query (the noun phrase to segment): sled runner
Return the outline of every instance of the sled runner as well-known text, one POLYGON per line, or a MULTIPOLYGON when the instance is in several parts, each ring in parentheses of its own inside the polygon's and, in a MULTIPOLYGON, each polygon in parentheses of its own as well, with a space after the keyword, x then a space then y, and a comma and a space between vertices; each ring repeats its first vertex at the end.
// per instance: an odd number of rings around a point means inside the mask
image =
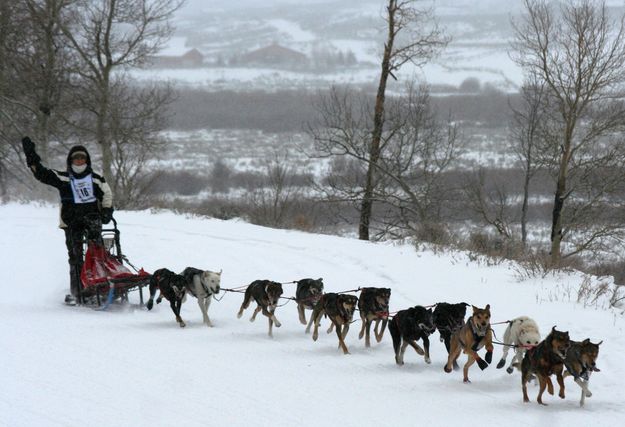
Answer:
MULTIPOLYGON (((123 302, 127 300, 129 291, 138 290, 140 297, 140 303, 143 304, 143 295, 142 288, 149 284, 150 274, 133 266, 122 252, 120 241, 120 232, 113 217, 112 222, 113 228, 103 228, 97 233, 86 232, 83 241, 83 245, 86 249, 84 257, 84 262, 80 274, 81 288, 79 298, 79 303, 84 303, 89 299, 94 300, 99 307, 102 303, 103 298, 107 307, 114 299, 120 298, 123 302)), ((94 227, 99 230, 101 223, 94 223, 94 227)))

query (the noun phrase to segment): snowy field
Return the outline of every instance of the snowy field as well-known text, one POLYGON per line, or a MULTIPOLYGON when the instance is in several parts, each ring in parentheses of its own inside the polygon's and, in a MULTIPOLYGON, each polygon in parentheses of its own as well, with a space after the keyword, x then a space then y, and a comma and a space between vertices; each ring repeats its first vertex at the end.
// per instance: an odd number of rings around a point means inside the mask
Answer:
MULTIPOLYGON (((286 282, 307 277, 323 277, 326 291, 341 291, 369 285, 392 288, 391 311, 443 301, 491 305, 493 323, 524 315, 535 318, 544 334, 554 326, 569 331, 573 339, 603 340, 598 365, 602 371, 591 376, 592 398, 579 408, 579 387, 568 378, 566 400, 546 395, 547 408, 535 404, 537 386, 528 387, 532 403, 523 404, 519 373, 509 374, 492 366, 482 372, 474 365, 469 374, 473 384, 463 384, 461 372, 443 373, 446 354, 436 332, 432 337, 432 365, 426 365, 421 357, 408 350, 404 367, 395 366, 390 335, 368 349, 357 338, 360 322, 354 323, 346 340, 351 355, 343 355, 337 348, 336 335, 326 335, 323 321, 319 340, 315 343, 298 322, 296 307, 292 301, 276 311, 283 324, 269 339, 264 316, 250 324, 251 307, 240 320, 235 317, 243 296, 231 292, 210 307, 213 328, 204 327, 195 299, 188 299, 181 312, 188 327, 179 329, 168 306, 163 303, 150 312, 137 306, 138 296, 133 293, 130 306, 114 306, 107 312, 61 304, 67 288, 67 264, 62 232, 57 229, 57 207, 9 204, 0 206, 3 296, 0 302, 0 365, 3 373, 0 391, 0 425, 5 426, 279 426, 375 426, 447 426, 460 423, 508 426, 615 426, 625 419, 625 390, 621 366, 625 349, 625 321, 621 312, 603 308, 605 301, 589 304, 577 303, 577 291, 584 278, 581 274, 565 274, 534 280, 519 281, 511 264, 493 266, 470 261, 465 254, 436 254, 406 245, 376 244, 351 239, 264 228, 240 222, 182 217, 170 213, 118 212, 123 248, 133 263, 150 271, 164 266, 176 271, 190 266, 223 271, 222 287, 233 288, 260 278, 286 282)), ((284 285, 286 297, 294 295, 294 285, 284 285)), ((498 361, 503 348, 496 346, 492 365, 498 361)), ((501 339, 505 325, 496 325, 495 332, 501 339)))

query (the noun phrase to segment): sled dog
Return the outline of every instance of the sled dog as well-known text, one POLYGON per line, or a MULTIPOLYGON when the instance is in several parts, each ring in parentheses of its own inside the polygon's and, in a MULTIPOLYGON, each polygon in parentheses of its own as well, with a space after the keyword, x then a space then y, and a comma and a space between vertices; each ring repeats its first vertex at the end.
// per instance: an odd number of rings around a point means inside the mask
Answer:
POLYGON ((196 298, 203 316, 203 323, 210 327, 213 326, 208 315, 208 310, 210 306, 213 295, 220 293, 221 271, 217 272, 206 270, 202 270, 192 267, 186 267, 181 274, 186 279, 186 290, 196 298))
POLYGON ((463 382, 470 383, 468 376, 469 367, 476 361, 481 370, 486 369, 492 360, 493 345, 492 342, 492 331, 490 327, 490 306, 488 303, 484 309, 473 306, 473 313, 463 327, 452 335, 450 343, 450 350, 447 363, 444 369, 448 373, 452 371, 453 363, 459 357, 461 352, 467 353, 467 361, 463 369, 463 382), (486 354, 484 360, 477 353, 482 347, 486 347, 486 354))
POLYGON ((370 348, 370 330, 372 322, 375 321, 374 333, 377 343, 381 341, 388 322, 389 308, 389 302, 391 293, 391 289, 387 288, 366 287, 362 288, 358 302, 359 313, 362 321, 362 324, 358 339, 362 339, 365 335, 365 346, 370 348), (380 322, 382 323, 381 330, 377 331, 380 322))
POLYGON ((331 333, 332 329, 336 326, 336 332, 339 342, 339 346, 343 351, 344 354, 349 354, 348 348, 345 344, 344 340, 348 332, 350 323, 352 320, 354 312, 358 303, 358 298, 353 295, 330 293, 325 293, 315 306, 313 310, 312 319, 314 325, 314 329, 312 337, 315 342, 318 338, 318 329, 321 316, 325 314, 332 322, 328 332, 331 333))
POLYGON ((497 369, 501 369, 505 365, 508 353, 511 347, 514 347, 515 354, 510 364, 506 370, 511 375, 514 367, 520 370, 522 360, 525 353, 528 349, 534 347, 539 344, 541 338, 538 326, 534 320, 526 316, 521 316, 509 321, 508 325, 504 333, 503 342, 503 352, 501 360, 497 363, 497 369))
POLYGON ((184 277, 173 272, 165 268, 162 268, 155 271, 150 279, 149 287, 150 293, 150 297, 146 305, 148 310, 152 310, 155 293, 158 288, 161 292, 157 300, 157 304, 161 302, 164 296, 170 302, 170 306, 180 327, 187 326, 180 316, 180 312, 181 306, 185 299, 186 293, 186 281, 184 277))
POLYGON ((542 396, 546 387, 549 394, 553 395, 554 391, 550 376, 555 374, 560 387, 559 398, 565 398, 563 377, 562 373, 566 356, 571 344, 568 332, 557 331, 555 325, 547 337, 535 347, 526 352, 522 362, 522 380, 523 402, 529 402, 529 398, 527 392, 527 383, 534 373, 538 378, 540 387, 537 402, 542 405, 547 405, 542 402, 542 396))
POLYGON ((408 345, 414 348, 419 355, 424 355, 425 363, 431 364, 429 349, 430 344, 429 337, 435 330, 433 320, 432 309, 426 309, 421 306, 416 306, 408 309, 399 311, 389 323, 389 331, 392 337, 396 363, 399 365, 404 365, 404 354, 408 345), (423 349, 416 343, 420 338, 423 342, 423 349))
POLYGON ((309 278, 298 280, 297 285, 295 299, 297 306, 300 321, 303 325, 307 324, 305 312, 305 309, 312 310, 323 294, 324 285, 323 284, 322 277, 316 280, 309 278))
POLYGON ((282 284, 268 280, 255 280, 246 289, 244 299, 239 311, 236 317, 241 318, 244 310, 248 308, 253 299, 258 305, 249 321, 253 322, 257 314, 261 311, 268 319, 269 324, 268 335, 272 338, 272 329, 274 322, 276 326, 280 328, 281 324, 274 314, 280 297, 283 293, 282 284))
POLYGON ((571 346, 567 352, 564 363, 566 371, 562 377, 573 376, 574 380, 582 389, 580 402, 580 406, 584 405, 586 396, 591 398, 592 394, 588 388, 588 384, 591 372, 600 372, 600 369, 596 366, 596 362, 599 352, 599 347, 602 343, 602 341, 596 344, 590 342, 589 338, 581 342, 571 341, 571 346))

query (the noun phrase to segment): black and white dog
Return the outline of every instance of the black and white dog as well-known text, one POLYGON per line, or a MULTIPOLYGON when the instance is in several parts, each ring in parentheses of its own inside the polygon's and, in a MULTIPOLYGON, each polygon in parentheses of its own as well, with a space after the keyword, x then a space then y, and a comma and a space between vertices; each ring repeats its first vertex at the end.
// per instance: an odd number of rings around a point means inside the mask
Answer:
POLYGON ((149 311, 153 308, 154 297, 158 288, 161 292, 157 300, 157 304, 161 302, 163 296, 170 302, 170 306, 175 315, 177 321, 181 327, 187 326, 180 316, 180 311, 182 303, 185 299, 187 282, 185 278, 165 268, 162 268, 155 271, 150 279, 149 287, 150 293, 150 297, 146 305, 149 311))
POLYGON ((411 345, 419 355, 424 355, 424 359, 426 363, 431 364, 429 349, 430 346, 429 337, 435 330, 432 309, 426 309, 421 306, 416 306, 408 309, 399 311, 393 318, 389 324, 389 331, 392 337, 396 363, 399 365, 404 365, 404 355, 407 345, 411 345), (423 350, 417 343, 418 339, 422 339, 424 347, 423 350))
POLYGON ((217 272, 206 270, 202 270, 192 267, 186 267, 181 274, 186 279, 186 290, 192 295, 197 298, 198 304, 203 316, 203 323, 210 327, 213 326, 208 315, 208 311, 213 295, 218 294, 220 290, 221 271, 217 272))
POLYGON ((316 280, 309 278, 298 280, 297 285, 295 299, 297 306, 300 321, 303 325, 307 324, 305 313, 305 309, 312 310, 323 294, 324 286, 322 277, 316 280))
POLYGON ((269 324, 268 335, 272 338, 272 329, 274 321, 276 326, 280 328, 281 324, 274 314, 280 297, 283 292, 281 283, 275 282, 268 280, 256 280, 247 287, 245 293, 244 300, 237 315, 238 318, 241 318, 244 310, 248 308, 252 300, 256 301, 257 307, 249 321, 253 322, 257 314, 261 311, 268 318, 269 324))

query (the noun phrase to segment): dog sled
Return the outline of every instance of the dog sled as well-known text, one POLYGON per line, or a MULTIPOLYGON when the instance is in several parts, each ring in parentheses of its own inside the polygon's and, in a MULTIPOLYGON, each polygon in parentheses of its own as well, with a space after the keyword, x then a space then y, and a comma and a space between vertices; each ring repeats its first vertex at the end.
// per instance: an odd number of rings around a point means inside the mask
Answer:
POLYGON ((112 220, 112 228, 103 226, 99 217, 87 219, 92 223, 83 237, 83 250, 84 256, 83 265, 80 274, 80 281, 81 287, 78 300, 81 304, 89 303, 100 306, 104 303, 105 308, 115 300, 128 301, 128 294, 132 291, 139 291, 140 305, 143 305, 143 287, 149 285, 151 275, 141 268, 137 269, 122 252, 120 240, 120 231, 114 218, 112 220))

